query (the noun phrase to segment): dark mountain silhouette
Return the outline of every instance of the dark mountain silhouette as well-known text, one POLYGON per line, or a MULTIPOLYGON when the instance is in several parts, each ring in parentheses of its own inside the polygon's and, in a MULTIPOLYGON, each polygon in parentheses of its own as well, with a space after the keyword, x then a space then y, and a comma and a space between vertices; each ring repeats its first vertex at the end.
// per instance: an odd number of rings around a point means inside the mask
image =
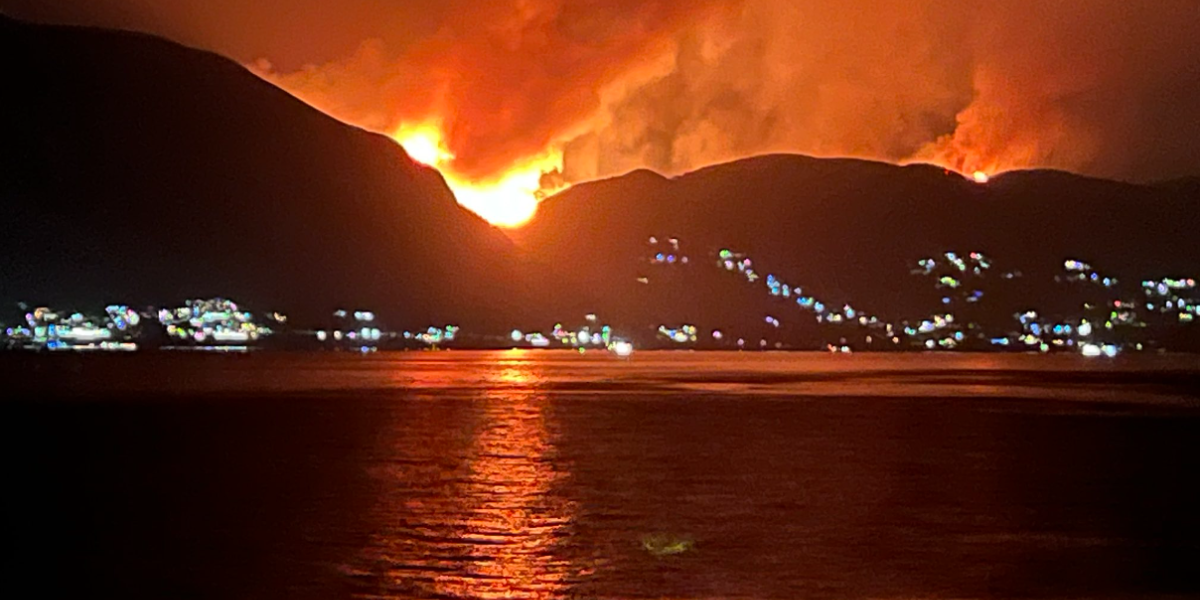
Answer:
POLYGON ((580 185, 544 202, 535 221, 519 233, 519 242, 571 265, 584 265, 561 288, 604 291, 591 296, 594 310, 612 312, 646 326, 686 322, 764 332, 764 314, 806 323, 814 320, 769 297, 761 283, 748 292, 745 280, 716 269, 716 252, 723 247, 749 253, 761 275, 774 274, 840 307, 844 302, 889 319, 916 318, 936 310, 941 297, 927 280, 909 274, 919 259, 949 252, 982 252, 995 260, 997 271, 1020 270, 1024 276, 1002 286, 989 300, 994 319, 1010 319, 1014 311, 1029 308, 1051 311, 1076 308, 1053 281, 1067 258, 1079 258, 1135 287, 1142 278, 1200 274, 1200 246, 1194 242, 1200 197, 1187 186, 1142 186, 1090 178, 1057 171, 1026 171, 1003 174, 982 185, 930 165, 899 166, 867 161, 774 154, 713 166, 669 180, 643 170, 618 178, 580 185), (670 268, 650 264, 649 236, 679 238, 690 265, 670 268))
POLYGON ((1157 184, 1159 188, 1182 194, 1189 194, 1193 197, 1200 197, 1200 176, 1194 176, 1175 179, 1162 182, 1157 184))
POLYGON ((545 201, 531 224, 506 236, 456 204, 439 173, 413 163, 396 143, 328 118, 224 58, 140 34, 32 25, 0 17, 0 65, 6 77, 0 104, 0 198, 6 210, 0 230, 0 302, 23 300, 86 308, 110 302, 167 303, 188 297, 226 295, 257 308, 289 311, 300 320, 325 318, 336 307, 374 309, 395 327, 454 322, 469 330, 545 329, 558 319, 568 324, 594 312, 642 340, 653 339, 655 326, 685 323, 746 332, 746 337, 780 333, 763 322, 768 314, 782 319, 790 341, 801 346, 819 339, 812 318, 715 265, 721 247, 750 254, 760 275, 775 274, 838 307, 845 303, 890 320, 927 317, 942 299, 927 280, 909 274, 917 260, 949 251, 986 253, 999 271, 1020 270, 1025 276, 990 291, 986 306, 996 319, 1011 319, 1014 309, 1069 310, 1072 302, 1053 282, 1066 258, 1079 258, 1135 287, 1142 277, 1200 275, 1200 246, 1194 242, 1200 191, 1195 178, 1153 185, 1132 185, 1053 171, 1012 171, 982 186, 935 166, 777 155, 749 158, 669 179, 645 170, 578 186, 545 201), (690 264, 670 267, 650 264, 650 237, 679 239, 690 264))
POLYGON ((27 24, 0 16, 0 70, 5 74, 0 103, 0 199, 5 209, 0 231, 0 301, 48 302, 86 309, 110 302, 167 303, 190 297, 227 295, 260 309, 290 310, 302 317, 324 316, 338 306, 371 308, 406 326, 455 320, 466 326, 496 325, 529 308, 516 270, 522 262, 504 235, 458 205, 439 174, 410 160, 397 143, 345 125, 316 111, 225 58, 141 34, 27 24))

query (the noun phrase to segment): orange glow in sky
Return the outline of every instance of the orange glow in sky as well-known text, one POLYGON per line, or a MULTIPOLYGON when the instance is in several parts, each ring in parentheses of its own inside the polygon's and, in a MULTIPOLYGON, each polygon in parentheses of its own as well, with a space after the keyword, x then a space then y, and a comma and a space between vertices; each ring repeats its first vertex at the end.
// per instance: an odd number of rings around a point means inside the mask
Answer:
MULTIPOLYGON (((562 165, 562 152, 552 149, 535 156, 523 159, 498 176, 483 180, 469 181, 457 175, 453 167, 455 156, 446 146, 440 128, 435 124, 403 125, 390 136, 401 145, 413 160, 439 170, 460 204, 498 227, 513 228, 521 226, 533 218, 544 190, 541 181, 544 172, 560 169, 562 165)), ((555 193, 565 188, 550 191, 555 193)))

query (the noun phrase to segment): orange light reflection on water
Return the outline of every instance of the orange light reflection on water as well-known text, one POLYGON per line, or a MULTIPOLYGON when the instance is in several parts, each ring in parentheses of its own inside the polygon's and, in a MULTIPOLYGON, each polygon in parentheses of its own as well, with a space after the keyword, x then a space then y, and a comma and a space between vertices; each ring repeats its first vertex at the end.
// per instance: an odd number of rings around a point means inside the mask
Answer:
POLYGON ((516 351, 499 355, 487 377, 490 384, 474 404, 481 412, 467 456, 466 474, 450 493, 464 500, 455 526, 468 550, 461 567, 438 574, 431 582, 436 593, 445 597, 541 599, 564 596, 578 570, 556 552, 556 547, 566 536, 575 515, 576 505, 552 491, 567 476, 553 460, 555 449, 546 414, 547 400, 538 388, 543 381, 539 363, 516 351))

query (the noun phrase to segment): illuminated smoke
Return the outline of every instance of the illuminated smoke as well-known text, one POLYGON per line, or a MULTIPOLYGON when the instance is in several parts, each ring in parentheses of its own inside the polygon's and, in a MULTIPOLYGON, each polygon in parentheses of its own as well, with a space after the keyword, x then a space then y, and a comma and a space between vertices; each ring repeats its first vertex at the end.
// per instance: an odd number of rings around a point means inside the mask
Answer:
POLYGON ((1200 90, 1200 47, 1192 41, 1200 31, 1200 2, 1172 0, 1148 4, 1107 1, 1092 2, 1013 2, 980 10, 972 39, 972 100, 956 116, 956 128, 921 149, 915 158, 935 161, 968 173, 977 169, 993 173, 1010 168, 1048 166, 1125 179, 1146 180, 1196 173, 1199 168, 1192 145, 1200 129, 1200 114, 1193 99, 1200 90))
POLYGON ((659 69, 609 85, 596 127, 567 144, 564 167, 568 180, 588 179, 646 166, 671 174, 743 156, 778 151, 881 159, 898 162, 935 162, 969 174, 1027 167, 1054 167, 1113 177, 1144 180, 1195 173, 1198 168, 1192 142, 1200 132, 1200 105, 1187 103, 1200 92, 1200 45, 1191 42, 1200 32, 1200 3, 1179 0, 1145 4, 1115 1, 978 3, 939 1, 806 2, 748 0, 735 19, 695 23, 677 34, 670 53, 660 57, 659 69))
POLYGON ((784 152, 937 163, 970 175, 1026 167, 1054 167, 1121 178, 1150 179, 1196 172, 1192 141, 1200 134, 1200 112, 1193 100, 1200 89, 1199 3, 1165 0, 1152 6, 1115 0, 1048 2, 1017 0, 1002 3, 890 0, 832 2, 768 0, 716 3, 568 3, 562 0, 514 1, 506 3, 459 3, 489 7, 478 18, 447 21, 432 37, 391 53, 384 42, 366 41, 346 59, 281 74, 261 63, 258 72, 319 108, 348 122, 387 133, 436 121, 448 160, 437 161, 457 191, 474 184, 476 204, 560 189, 566 184, 648 167, 669 175, 754 154, 784 152), (510 190, 504 195, 487 195, 498 186, 510 190))
POLYGON ((450 166, 460 177, 471 179, 495 177, 516 163, 540 154, 593 115, 599 106, 598 87, 623 73, 629 65, 670 42, 670 37, 688 20, 706 12, 703 2, 621 0, 601 2, 573 2, 566 0, 513 0, 486 2, 457 0, 451 9, 438 8, 443 20, 429 37, 403 44, 368 38, 348 57, 284 72, 265 60, 250 64, 256 72, 325 112, 363 128, 388 133, 404 127, 437 121, 448 151, 456 157, 450 166))
POLYGON ((345 0, 334 4, 321 0, 94 0, 0 0, 12 14, 151 30, 232 56, 301 98, 346 122, 385 133, 436 122, 447 154, 438 167, 458 182, 497 182, 512 170, 546 169, 549 188, 647 166, 669 174, 744 156, 774 151, 906 161, 933 161, 967 172, 1047 165, 1112 177, 1145 180, 1200 172, 1195 145, 1200 125, 1200 3, 1195 0, 1003 0, 523 0, 345 0))

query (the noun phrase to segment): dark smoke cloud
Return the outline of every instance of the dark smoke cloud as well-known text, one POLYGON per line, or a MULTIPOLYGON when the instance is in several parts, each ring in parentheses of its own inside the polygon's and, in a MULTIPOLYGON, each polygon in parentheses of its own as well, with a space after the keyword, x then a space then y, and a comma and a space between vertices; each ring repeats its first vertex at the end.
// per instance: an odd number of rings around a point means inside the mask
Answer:
POLYGON ((690 1, 451 0, 447 1, 184 0, 168 3, 151 0, 0 0, 0 6, 17 15, 145 29, 229 54, 319 108, 353 124, 384 132, 413 120, 439 119, 462 176, 485 176, 556 144, 564 148, 564 170, 546 177, 552 183, 589 179, 647 166, 669 174, 747 155, 776 151, 934 162, 962 170, 1047 166, 1141 181, 1200 172, 1200 2, 1193 0, 1006 0, 1002 2, 935 0, 721 0, 690 1))

